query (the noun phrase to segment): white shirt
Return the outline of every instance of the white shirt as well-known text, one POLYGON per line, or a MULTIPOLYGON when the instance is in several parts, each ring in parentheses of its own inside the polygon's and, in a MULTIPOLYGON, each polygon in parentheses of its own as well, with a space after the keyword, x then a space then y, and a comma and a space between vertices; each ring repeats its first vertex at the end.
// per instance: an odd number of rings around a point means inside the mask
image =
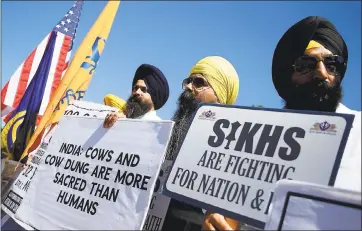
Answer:
POLYGON ((341 163, 338 171, 337 176, 334 187, 357 191, 361 192, 361 112, 348 109, 347 107, 340 103, 335 113, 350 114, 354 114, 355 116, 352 126, 345 148, 341 163))
POLYGON ((150 111, 143 115, 139 117, 135 118, 136 119, 151 120, 160 120, 162 119, 158 116, 157 115, 155 110, 151 110, 153 111, 150 111))

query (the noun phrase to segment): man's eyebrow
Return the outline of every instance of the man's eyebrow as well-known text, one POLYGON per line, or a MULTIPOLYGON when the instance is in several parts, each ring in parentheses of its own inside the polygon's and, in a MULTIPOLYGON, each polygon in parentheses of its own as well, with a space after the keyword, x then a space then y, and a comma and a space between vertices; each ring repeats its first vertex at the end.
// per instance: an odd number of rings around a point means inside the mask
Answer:
POLYGON ((147 86, 142 86, 135 84, 137 85, 132 86, 135 87, 142 88, 146 88, 147 90, 147 86))

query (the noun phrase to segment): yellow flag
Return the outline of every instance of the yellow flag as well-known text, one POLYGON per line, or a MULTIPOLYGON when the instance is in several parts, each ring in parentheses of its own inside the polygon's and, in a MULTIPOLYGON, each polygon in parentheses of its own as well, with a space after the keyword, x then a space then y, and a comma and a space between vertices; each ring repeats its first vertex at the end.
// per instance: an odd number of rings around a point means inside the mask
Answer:
POLYGON ((37 139, 43 132, 45 128, 54 123, 59 122, 70 102, 82 99, 94 73, 96 66, 103 51, 116 14, 120 3, 120 1, 116 1, 110 0, 105 7, 78 48, 71 63, 48 105, 44 114, 41 120, 29 142, 20 159, 21 160, 28 155, 29 150, 37 139))

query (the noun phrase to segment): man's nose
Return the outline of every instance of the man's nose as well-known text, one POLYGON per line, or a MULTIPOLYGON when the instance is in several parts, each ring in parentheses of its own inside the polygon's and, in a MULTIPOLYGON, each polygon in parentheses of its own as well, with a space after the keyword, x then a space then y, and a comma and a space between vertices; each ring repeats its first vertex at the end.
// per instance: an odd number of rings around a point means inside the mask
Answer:
POLYGON ((191 82, 187 84, 185 88, 185 90, 188 89, 186 90, 193 91, 192 82, 191 82))
POLYGON ((140 88, 139 88, 135 91, 134 95, 137 95, 138 96, 142 94, 142 92, 140 88))
POLYGON ((323 80, 329 79, 328 78, 329 75, 327 70, 323 62, 321 61, 320 61, 317 63, 317 67, 315 71, 314 79, 318 79, 323 80))

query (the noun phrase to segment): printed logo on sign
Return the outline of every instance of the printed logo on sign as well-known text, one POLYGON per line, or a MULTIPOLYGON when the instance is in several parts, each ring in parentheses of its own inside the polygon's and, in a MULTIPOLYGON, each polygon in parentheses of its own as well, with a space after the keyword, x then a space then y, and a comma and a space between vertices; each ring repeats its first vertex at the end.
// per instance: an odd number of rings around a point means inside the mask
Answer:
POLYGON ((217 113, 210 111, 212 110, 207 110, 209 111, 205 111, 197 118, 204 120, 214 120, 216 119, 215 114, 217 113))
POLYGON ((3 205, 7 208, 14 214, 15 214, 22 201, 23 198, 19 195, 14 192, 15 191, 10 190, 10 191, 3 201, 3 205))
POLYGON ((320 123, 319 122, 315 123, 310 130, 311 133, 327 134, 331 135, 335 135, 337 131, 336 129, 336 125, 335 124, 331 124, 326 121, 320 123))

